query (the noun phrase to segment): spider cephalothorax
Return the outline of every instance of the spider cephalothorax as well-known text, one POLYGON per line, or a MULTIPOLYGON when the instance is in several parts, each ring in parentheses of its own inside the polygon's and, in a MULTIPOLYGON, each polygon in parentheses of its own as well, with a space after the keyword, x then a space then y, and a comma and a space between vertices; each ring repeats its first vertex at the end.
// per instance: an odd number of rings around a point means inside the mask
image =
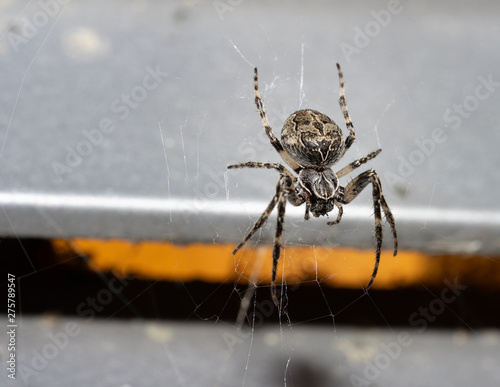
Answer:
POLYGON ((327 214, 334 209, 334 196, 336 193, 339 186, 338 178, 330 168, 324 169, 304 168, 299 173, 297 192, 300 196, 301 191, 304 190, 307 196, 305 202, 310 201, 310 206, 309 211, 316 217, 327 214))
POLYGON ((331 167, 342 158, 355 140, 355 130, 349 115, 345 99, 343 76, 339 63, 337 65, 340 84, 340 95, 339 102, 349 134, 344 141, 341 129, 327 116, 315 110, 307 109, 297 111, 289 116, 282 128, 281 141, 276 138, 268 121, 258 88, 258 73, 256 67, 254 71, 254 98, 266 133, 275 149, 298 176, 279 163, 248 162, 229 166, 228 168, 241 168, 245 167, 275 169, 280 173, 274 196, 264 212, 244 239, 233 252, 234 255, 267 220, 274 208, 278 205, 278 215, 273 252, 273 266, 271 291, 274 303, 278 305, 275 287, 277 263, 281 253, 282 235, 286 200, 295 206, 306 203, 305 220, 309 219, 309 213, 316 217, 326 215, 336 207, 338 207, 337 219, 326 224, 335 225, 341 221, 343 210, 342 205, 350 203, 371 182, 374 208, 376 246, 375 263, 371 278, 366 288, 366 292, 375 279, 378 269, 382 244, 382 210, 390 226, 394 241, 394 255, 397 254, 398 242, 394 219, 383 194, 380 180, 375 170, 367 170, 353 179, 344 187, 339 185, 339 179, 380 154, 380 149, 352 162, 334 174, 331 167))

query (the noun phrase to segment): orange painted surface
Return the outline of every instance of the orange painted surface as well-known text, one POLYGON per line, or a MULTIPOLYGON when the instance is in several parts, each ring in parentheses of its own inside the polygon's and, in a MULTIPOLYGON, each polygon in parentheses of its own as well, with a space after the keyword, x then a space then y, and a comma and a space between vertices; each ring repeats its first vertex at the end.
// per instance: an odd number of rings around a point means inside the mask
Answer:
MULTIPOLYGON (((245 282, 250 278, 259 283, 268 283, 271 278, 272 264, 271 247, 245 248, 234 256, 232 252, 235 246, 228 244, 217 245, 195 244, 181 246, 168 243, 146 242, 136 243, 120 240, 107 240, 77 239, 69 242, 73 249, 90 257, 91 269, 105 272, 113 271, 118 275, 126 276, 130 275, 144 279, 175 281, 187 281, 200 280, 208 282, 228 283, 236 281, 245 282)), ((500 260, 489 257, 474 257, 470 258, 447 256, 435 256, 413 251, 400 251, 397 257, 392 257, 392 251, 383 251, 377 277, 372 288, 389 289, 401 286, 411 286, 421 283, 429 286, 442 283, 443 278, 452 279, 458 277, 469 284, 500 288, 500 260)), ((372 273, 374 260, 374 250, 362 250, 332 247, 303 247, 287 246, 278 264, 278 278, 281 282, 283 272, 288 283, 320 281, 334 287, 355 288, 366 286, 372 273)), ((53 243, 56 250, 67 249, 67 242, 54 240, 53 243)))

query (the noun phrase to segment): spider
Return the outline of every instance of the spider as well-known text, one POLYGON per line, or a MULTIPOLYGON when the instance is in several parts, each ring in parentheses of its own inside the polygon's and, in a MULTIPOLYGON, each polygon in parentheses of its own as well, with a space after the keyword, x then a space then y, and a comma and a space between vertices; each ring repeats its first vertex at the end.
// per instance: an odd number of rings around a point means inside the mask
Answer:
POLYGON ((345 99, 344 82, 341 67, 337 64, 340 87, 339 103, 349 134, 344 141, 342 131, 331 118, 315 110, 309 109, 299 110, 290 115, 284 123, 281 133, 281 141, 277 139, 269 123, 258 88, 258 69, 254 68, 254 98, 263 126, 271 144, 296 175, 280 163, 249 162, 227 166, 229 169, 238 168, 253 168, 274 169, 280 173, 274 195, 264 212, 256 222, 251 230, 233 252, 235 255, 255 233, 259 229, 263 226, 276 206, 278 213, 272 256, 273 260, 271 291, 273 302, 278 306, 275 283, 276 279, 277 265, 281 252, 285 209, 287 199, 293 206, 299 206, 305 203, 305 220, 310 219, 310 212, 315 217, 326 215, 336 207, 338 210, 336 219, 326 223, 332 227, 341 221, 343 210, 342 205, 352 202, 368 184, 372 183, 372 190, 374 210, 376 245, 375 262, 371 278, 364 291, 367 292, 375 279, 379 265, 383 236, 382 217, 381 210, 383 211, 392 231, 394 242, 394 257, 398 249, 398 241, 394 218, 383 195, 381 183, 376 171, 371 169, 361 173, 353 179, 344 187, 339 184, 340 179, 378 155, 382 149, 376 150, 363 157, 352 162, 335 173, 331 169, 345 154, 355 140, 355 130, 349 115, 345 99))

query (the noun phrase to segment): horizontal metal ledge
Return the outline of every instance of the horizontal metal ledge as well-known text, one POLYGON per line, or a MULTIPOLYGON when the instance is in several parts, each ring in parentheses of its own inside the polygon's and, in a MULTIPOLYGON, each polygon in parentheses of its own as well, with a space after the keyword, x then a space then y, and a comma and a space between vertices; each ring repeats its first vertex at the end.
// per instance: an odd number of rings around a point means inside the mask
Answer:
MULTIPOLYGON (((0 202, 5 216, 0 218, 0 232, 3 236, 63 238, 81 237, 104 238, 117 238, 135 240, 166 240, 176 243, 212 242, 221 243, 238 243, 265 209, 268 203, 263 201, 233 202, 229 200, 201 201, 178 198, 156 198, 67 194, 63 195, 30 193, 0 193, 0 202)), ((424 207, 392 207, 399 235, 400 249, 416 249, 434 253, 493 254, 500 249, 500 212, 478 211, 424 207)), ((373 209, 367 206, 347 205, 341 224, 332 229, 323 218, 303 221, 304 208, 289 205, 286 210, 285 229, 285 243, 305 245, 337 245, 367 248, 373 245, 373 209)), ((273 238, 274 217, 253 240, 259 243, 271 243, 273 238)), ((385 247, 391 248, 390 233, 385 232, 385 247)))
MULTIPOLYGON (((15 207, 31 207, 67 211, 106 211, 111 212, 120 211, 154 213, 169 215, 184 212, 202 212, 206 214, 241 216, 259 216, 268 203, 261 201, 246 201, 242 203, 221 200, 209 201, 175 198, 166 199, 162 198, 129 197, 123 196, 81 195, 76 194, 68 195, 29 193, 0 193, 0 203, 4 208, 15 207)), ((466 227, 477 225, 481 226, 500 227, 500 212, 456 209, 447 209, 427 207, 409 208, 393 207, 392 212, 396 214, 399 222, 436 223, 459 225, 466 227)), ((357 220, 365 220, 371 209, 363 206, 350 205, 349 216, 357 220)), ((287 206, 287 216, 303 216, 304 210, 299 207, 287 206)))

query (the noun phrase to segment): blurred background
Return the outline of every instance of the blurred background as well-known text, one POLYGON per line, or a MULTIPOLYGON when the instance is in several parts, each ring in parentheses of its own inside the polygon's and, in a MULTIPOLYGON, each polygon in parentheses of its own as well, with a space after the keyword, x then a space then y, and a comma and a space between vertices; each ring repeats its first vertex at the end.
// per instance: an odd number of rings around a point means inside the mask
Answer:
POLYGON ((58 0, 0 2, 0 228, 4 294, 11 302, 2 304, 6 331, 14 329, 15 335, 0 337, 2 362, 16 352, 15 368, 0 370, 1 385, 123 386, 162 385, 172 386, 241 385, 347 386, 378 385, 495 386, 500 382, 500 312, 496 298, 500 296, 500 207, 498 203, 500 122, 497 110, 500 103, 499 4, 492 1, 385 1, 327 2, 216 0, 208 2, 186 1, 73 2, 58 0), (226 170, 229 164, 251 161, 282 162, 265 135, 253 98, 253 68, 258 66, 260 90, 271 126, 278 138, 285 118, 300 108, 320 110, 346 129, 338 103, 339 85, 336 62, 343 68, 347 105, 356 130, 356 141, 334 171, 380 147, 377 158, 340 180, 343 186, 366 168, 376 169, 398 229, 400 252, 393 258, 389 226, 384 222, 384 245, 379 272, 370 293, 364 291, 373 269, 375 250, 373 206, 370 186, 345 208, 342 223, 332 228, 326 224, 337 215, 304 220, 304 207, 286 206, 283 254, 277 267, 283 309, 276 308, 270 299, 271 251, 276 221, 276 213, 236 256, 231 253, 271 201, 278 176, 274 170, 226 170))

